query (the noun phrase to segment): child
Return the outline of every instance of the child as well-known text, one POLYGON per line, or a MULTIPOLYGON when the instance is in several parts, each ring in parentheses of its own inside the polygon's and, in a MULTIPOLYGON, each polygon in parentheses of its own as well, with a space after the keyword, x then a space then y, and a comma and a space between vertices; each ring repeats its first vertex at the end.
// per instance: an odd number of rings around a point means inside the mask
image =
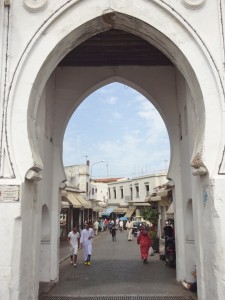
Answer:
POLYGON ((115 225, 114 223, 111 229, 112 239, 112 241, 116 241, 116 230, 117 230, 115 225))

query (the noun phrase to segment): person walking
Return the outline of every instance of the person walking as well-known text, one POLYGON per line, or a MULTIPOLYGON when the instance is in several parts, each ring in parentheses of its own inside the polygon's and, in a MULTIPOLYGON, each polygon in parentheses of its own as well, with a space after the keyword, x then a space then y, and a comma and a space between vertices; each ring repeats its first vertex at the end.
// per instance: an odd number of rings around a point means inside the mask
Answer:
POLYGON ((140 231, 137 238, 137 244, 141 245, 140 246, 141 259, 143 259, 143 263, 148 263, 147 258, 148 260, 149 250, 150 246, 151 248, 151 240, 149 232, 147 231, 145 227, 142 227, 140 230, 140 231))
POLYGON ((83 230, 82 229, 80 242, 82 249, 83 247, 84 261, 86 265, 91 265, 91 261, 90 263, 92 252, 92 242, 94 237, 94 233, 93 228, 92 228, 90 223, 88 221, 85 225, 85 227, 83 230))
POLYGON ((131 219, 130 219, 126 222, 126 226, 128 233, 127 237, 128 235, 128 241, 132 241, 132 237, 133 223, 131 219))
POLYGON ((123 227, 124 225, 123 220, 120 220, 119 222, 119 226, 121 233, 123 231, 123 227))
POLYGON ((99 222, 96 220, 94 223, 94 230, 96 236, 98 234, 99 226, 99 222))
POLYGON ((116 241, 116 233, 117 229, 115 223, 112 227, 111 231, 112 237, 112 241, 116 241))
POLYGON ((116 227, 116 229, 119 229, 119 218, 117 217, 115 221, 116 227))
POLYGON ((80 235, 78 231, 77 232, 77 228, 76 224, 73 228, 73 229, 68 235, 67 240, 70 246, 70 252, 71 264, 73 264, 75 268, 76 267, 77 259, 77 254, 78 250, 80 247, 80 235))

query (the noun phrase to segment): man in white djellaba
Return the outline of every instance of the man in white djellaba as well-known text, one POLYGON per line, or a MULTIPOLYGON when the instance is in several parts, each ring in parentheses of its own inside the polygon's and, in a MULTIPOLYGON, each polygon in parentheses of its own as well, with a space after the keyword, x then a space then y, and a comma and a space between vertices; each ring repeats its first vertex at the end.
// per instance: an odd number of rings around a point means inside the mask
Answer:
POLYGON ((77 228, 76 224, 73 228, 73 229, 68 235, 67 239, 70 246, 70 250, 71 264, 74 264, 74 267, 76 267, 77 259, 77 253, 80 246, 80 235, 78 231, 77 232, 77 228))
POLYGON ((80 244, 83 249, 84 259, 85 265, 89 265, 90 266, 91 264, 90 259, 91 261, 92 249, 92 242, 94 237, 94 233, 93 228, 90 227, 90 223, 88 221, 85 225, 85 229, 82 230, 81 235, 80 244))

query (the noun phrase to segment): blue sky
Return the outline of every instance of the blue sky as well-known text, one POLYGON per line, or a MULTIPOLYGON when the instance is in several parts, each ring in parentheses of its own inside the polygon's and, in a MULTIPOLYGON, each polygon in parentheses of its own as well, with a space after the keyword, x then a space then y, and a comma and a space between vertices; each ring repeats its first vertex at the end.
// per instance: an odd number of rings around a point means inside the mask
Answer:
POLYGON ((97 90, 84 100, 74 113, 69 122, 65 133, 63 147, 63 158, 65 166, 80 164, 84 164, 86 160, 86 155, 92 166, 92 178, 113 177, 132 177, 145 175, 164 170, 168 167, 170 156, 170 148, 168 136, 166 128, 159 114, 153 105, 142 95, 135 90, 123 84, 117 83, 112 83, 97 90), (94 164, 104 159, 106 162, 94 164))

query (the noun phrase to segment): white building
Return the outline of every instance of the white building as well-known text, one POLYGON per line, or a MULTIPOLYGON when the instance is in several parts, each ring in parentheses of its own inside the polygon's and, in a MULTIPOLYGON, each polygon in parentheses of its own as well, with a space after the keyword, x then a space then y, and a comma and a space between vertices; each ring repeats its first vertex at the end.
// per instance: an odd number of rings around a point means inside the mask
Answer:
POLYGON ((224 154, 225 136, 225 79, 224 62, 225 0, 90 0, 86 1, 66 0, 6 0, 0 2, 0 129, 1 133, 0 154, 0 265, 0 298, 17 300, 38 299, 39 281, 48 282, 57 281, 59 276, 58 253, 60 200, 61 196, 60 185, 66 179, 62 162, 62 145, 65 129, 72 114, 85 98, 100 87, 116 81, 128 85, 141 93, 155 105, 166 124, 171 146, 171 156, 168 176, 174 183, 175 222, 177 263, 176 279, 192 281, 191 272, 196 264, 198 277, 198 300, 223 300, 225 293, 225 158, 224 154), (105 44, 107 56, 99 56, 103 49, 105 44), (123 45, 117 41, 125 41, 123 45))
POLYGON ((86 164, 84 164, 68 166, 65 167, 65 171, 67 179, 68 180, 81 191, 83 196, 88 200, 89 200, 90 184, 89 164, 88 160, 86 164))
POLYGON ((141 203, 146 202, 148 197, 153 193, 155 187, 165 184, 167 180, 166 177, 166 173, 162 173, 158 174, 155 174, 136 177, 129 179, 121 179, 116 182, 109 183, 108 186, 109 200, 108 204, 116 203, 121 206, 140 202, 141 203))

